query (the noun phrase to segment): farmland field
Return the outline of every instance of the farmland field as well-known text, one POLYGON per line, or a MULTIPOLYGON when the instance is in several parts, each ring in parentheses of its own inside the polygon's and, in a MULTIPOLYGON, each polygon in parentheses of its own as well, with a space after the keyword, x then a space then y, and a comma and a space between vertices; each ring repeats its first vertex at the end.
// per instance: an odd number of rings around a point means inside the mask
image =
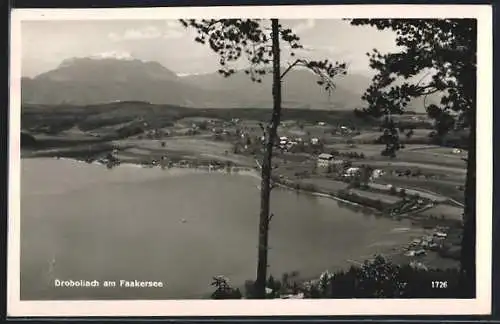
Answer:
POLYGON ((442 204, 440 204, 430 209, 421 212, 422 215, 427 216, 435 216, 440 217, 442 216, 448 219, 461 220, 462 220, 463 208, 442 204))

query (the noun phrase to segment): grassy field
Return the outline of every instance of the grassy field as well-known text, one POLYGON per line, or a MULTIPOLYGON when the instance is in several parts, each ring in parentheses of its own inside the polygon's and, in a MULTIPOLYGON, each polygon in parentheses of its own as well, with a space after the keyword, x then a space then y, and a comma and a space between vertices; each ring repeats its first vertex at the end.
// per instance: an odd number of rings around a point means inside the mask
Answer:
POLYGON ((255 162, 251 159, 240 155, 237 155, 232 152, 232 144, 225 142, 208 140, 202 137, 177 137, 173 138, 167 138, 159 140, 140 139, 127 139, 115 142, 118 144, 129 147, 120 154, 130 156, 130 154, 140 157, 146 158, 151 156, 158 159, 162 156, 190 159, 200 158, 227 161, 231 161, 240 165, 247 166, 254 166, 255 162), (160 144, 163 142, 165 143, 165 148, 160 144))
POLYGON ((385 177, 377 180, 378 183, 387 184, 391 184, 395 186, 399 186, 405 188, 414 189, 418 189, 427 190, 436 193, 438 193, 444 196, 449 197, 461 203, 464 203, 464 192, 456 188, 457 185, 463 185, 464 182, 459 183, 457 182, 446 182, 442 180, 420 179, 401 177, 385 177))
POLYGON ((453 154, 451 148, 446 148, 433 146, 411 145, 407 145, 405 148, 398 151, 395 158, 391 158, 380 156, 385 146, 380 144, 355 144, 351 145, 343 143, 325 145, 325 150, 328 151, 335 150, 339 152, 354 152, 363 153, 365 157, 370 158, 375 161, 384 161, 398 163, 402 161, 410 163, 427 164, 429 169, 435 167, 442 170, 442 166, 461 169, 465 169, 466 165, 465 161, 461 159, 466 157, 468 153, 453 154))
POLYGON ((443 217, 449 219, 457 220, 461 221, 462 220, 463 208, 461 208, 454 206, 443 204, 439 204, 432 208, 424 211, 421 214, 424 216, 429 217, 433 216, 438 217, 443 217))
MULTIPOLYGON (((445 147, 433 145, 428 145, 424 146, 420 145, 408 145, 406 150, 417 151, 420 153, 427 153, 444 155, 457 156, 457 154, 452 153, 452 149, 448 147, 445 147)), ((459 156, 462 156, 468 152, 466 150, 462 150, 462 153, 459 154, 459 156)))
POLYGON ((345 189, 347 186, 347 184, 343 182, 334 180, 317 177, 312 177, 314 178, 309 178, 301 180, 300 183, 308 185, 313 185, 319 189, 330 192, 337 192, 337 191, 345 189))
POLYGON ((356 144, 350 145, 343 142, 340 143, 330 144, 325 145, 325 151, 332 151, 334 150, 340 152, 354 152, 363 153, 367 157, 376 157, 376 158, 380 157, 381 153, 383 149, 383 145, 373 144, 356 144))
POLYGON ((355 194, 369 198, 375 200, 380 200, 384 203, 389 204, 393 204, 401 200, 401 198, 396 196, 392 196, 392 195, 375 192, 372 192, 363 190, 355 189, 351 189, 350 191, 355 194))
POLYGON ((451 167, 456 168, 465 169, 466 163, 462 158, 466 156, 456 154, 458 155, 445 154, 433 153, 427 152, 423 150, 419 151, 411 151, 403 150, 400 152, 398 152, 397 157, 398 160, 402 160, 414 163, 422 163, 430 165, 442 165, 451 167))
MULTIPOLYGON (((414 129, 412 137, 408 137, 404 134, 400 134, 400 138, 401 142, 406 143, 420 142, 425 143, 429 142, 429 135, 432 130, 430 129, 414 129)), ((362 143, 373 144, 376 139, 381 135, 381 131, 372 131, 370 132, 364 132, 361 134, 353 137, 352 140, 356 143, 362 143)))
POLYGON ((356 162, 357 165, 365 164, 369 164, 374 167, 384 169, 392 169, 417 168, 422 170, 426 172, 433 173, 452 174, 458 176, 465 176, 466 172, 466 168, 462 168, 444 165, 436 164, 431 164, 424 162, 418 162, 408 161, 401 159, 393 159, 383 159, 375 160, 371 160, 356 162))

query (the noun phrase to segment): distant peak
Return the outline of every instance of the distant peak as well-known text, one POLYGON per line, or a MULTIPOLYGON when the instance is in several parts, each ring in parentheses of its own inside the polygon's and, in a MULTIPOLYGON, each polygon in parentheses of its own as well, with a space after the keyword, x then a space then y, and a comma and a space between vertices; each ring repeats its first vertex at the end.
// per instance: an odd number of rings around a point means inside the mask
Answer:
POLYGON ((104 52, 93 54, 89 56, 85 57, 75 57, 66 59, 61 62, 60 67, 72 65, 80 61, 91 60, 101 60, 112 59, 126 61, 131 61, 136 60, 130 53, 126 52, 112 51, 107 51, 109 52, 104 52))
POLYGON ((193 73, 176 73, 178 77, 185 77, 192 76, 205 75, 209 75, 214 73, 216 72, 195 72, 193 73))
POLYGON ((128 52, 116 51, 109 51, 107 52, 103 52, 91 55, 89 58, 96 59, 109 59, 128 60, 132 60, 136 59, 128 52))

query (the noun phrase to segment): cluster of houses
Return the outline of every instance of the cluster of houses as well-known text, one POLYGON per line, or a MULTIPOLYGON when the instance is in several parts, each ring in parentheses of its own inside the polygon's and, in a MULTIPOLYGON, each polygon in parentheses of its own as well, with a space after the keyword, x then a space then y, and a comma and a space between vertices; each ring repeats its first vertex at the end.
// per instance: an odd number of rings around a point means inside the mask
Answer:
POLYGON ((220 127, 213 127, 211 130, 213 134, 218 135, 229 135, 229 131, 227 129, 220 127))
POLYGON ((281 136, 279 139, 279 147, 282 149, 291 150, 292 148, 300 143, 304 143, 303 142, 302 138, 298 138, 290 139, 289 138, 285 136, 281 136))
MULTIPOLYGON (((345 164, 345 161, 341 159, 336 159, 333 154, 325 153, 321 153, 317 158, 317 167, 323 169, 327 169, 332 168, 335 170, 342 170, 345 164)), ((346 177, 353 177, 361 175, 361 167, 350 167, 342 171, 344 171, 343 175, 346 177)), ((374 169, 370 177, 371 180, 378 178, 384 175, 384 171, 379 169, 374 169)))
MULTIPOLYGON (((317 146, 321 144, 321 140, 318 138, 312 137, 309 141, 305 141, 301 138, 299 137, 293 138, 289 138, 285 136, 281 136, 278 141, 278 145, 281 149, 286 150, 290 150, 297 145, 301 145, 301 144, 313 146, 317 146)), ((261 139, 263 142, 265 139, 263 136, 261 139)))
POLYGON ((338 131, 343 135, 347 135, 352 133, 352 129, 351 129, 346 126, 340 126, 340 129, 338 131))
MULTIPOLYGON (((229 128, 240 123, 240 119, 234 118, 230 121, 223 122, 219 120, 213 119, 206 120, 199 122, 194 122, 186 128, 178 132, 187 135, 194 135, 198 134, 202 131, 207 130, 211 131, 215 136, 229 135, 230 133, 228 129, 229 128)), ((156 139, 166 136, 173 135, 167 130, 154 129, 149 131, 145 132, 144 136, 151 139, 155 138, 156 139)), ((144 122, 144 127, 147 128, 148 124, 144 122)))
POLYGON ((168 130, 152 129, 152 130, 145 132, 145 134, 146 138, 153 139, 159 139, 165 137, 170 136, 170 132, 168 130))
POLYGON ((410 257, 425 255, 427 250, 435 251, 439 250, 442 246, 447 236, 444 228, 437 227, 433 234, 424 236, 425 237, 415 239, 410 243, 407 251, 404 255, 410 257))
MULTIPOLYGON (((214 135, 219 136, 226 135, 230 135, 229 128, 240 123, 242 121, 238 118, 234 118, 230 121, 224 121, 213 119, 206 120, 199 122, 194 122, 182 130, 176 131, 171 131, 164 129, 153 129, 145 131, 144 134, 140 135, 141 139, 144 137, 150 139, 158 139, 164 137, 173 135, 173 133, 177 133, 185 135, 194 135, 198 134, 202 131, 206 130, 211 131, 214 135)), ((145 129, 150 127, 148 123, 144 122, 141 126, 145 129)))

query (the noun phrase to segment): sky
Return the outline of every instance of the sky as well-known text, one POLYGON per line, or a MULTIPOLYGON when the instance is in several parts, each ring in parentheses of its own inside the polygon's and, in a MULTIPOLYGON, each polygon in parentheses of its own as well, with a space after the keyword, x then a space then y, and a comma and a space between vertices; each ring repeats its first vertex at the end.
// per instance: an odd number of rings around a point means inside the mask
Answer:
MULTIPOLYGON (((145 61, 156 61, 180 75, 214 72, 219 69, 217 56, 206 46, 194 42, 195 32, 186 29, 176 20, 109 20, 95 21, 77 20, 73 21, 23 21, 21 27, 21 36, 22 76, 32 77, 55 68, 65 59, 90 56, 103 57, 133 58, 145 61)), ((297 19, 293 20, 282 20, 281 24, 292 29, 300 38, 304 49, 297 53, 299 57, 348 62, 350 71, 369 75, 373 74, 368 64, 366 53, 376 48, 382 52, 390 52, 396 49, 395 34, 389 31, 380 31, 373 27, 361 26, 351 26, 349 22, 337 19, 297 19)), ((285 63, 291 59, 285 49, 281 59, 285 63)), ((242 63, 235 67, 244 67, 242 63)))

